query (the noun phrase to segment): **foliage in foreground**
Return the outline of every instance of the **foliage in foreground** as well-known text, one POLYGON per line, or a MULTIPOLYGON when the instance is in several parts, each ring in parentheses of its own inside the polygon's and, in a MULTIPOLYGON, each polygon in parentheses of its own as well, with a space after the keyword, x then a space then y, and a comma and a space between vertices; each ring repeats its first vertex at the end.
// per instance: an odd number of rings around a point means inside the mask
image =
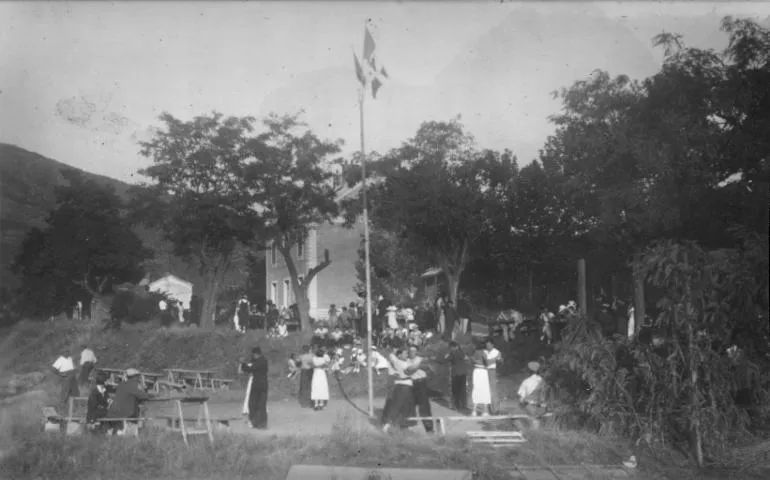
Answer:
POLYGON ((650 283, 665 290, 666 294, 659 304, 661 312, 654 324, 655 338, 651 346, 646 342, 604 338, 598 330, 584 320, 568 327, 564 341, 550 362, 549 379, 563 403, 583 414, 583 420, 604 432, 624 435, 637 439, 690 448, 699 464, 722 457, 739 438, 750 438, 749 426, 767 421, 769 412, 745 407, 766 405, 770 399, 770 380, 765 363, 768 345, 767 278, 767 240, 749 236, 739 250, 705 251, 695 244, 662 243, 648 250, 642 263, 650 283), (738 405, 738 392, 747 393, 749 405, 738 405), (741 355, 728 355, 727 348, 735 343, 740 349, 741 355))

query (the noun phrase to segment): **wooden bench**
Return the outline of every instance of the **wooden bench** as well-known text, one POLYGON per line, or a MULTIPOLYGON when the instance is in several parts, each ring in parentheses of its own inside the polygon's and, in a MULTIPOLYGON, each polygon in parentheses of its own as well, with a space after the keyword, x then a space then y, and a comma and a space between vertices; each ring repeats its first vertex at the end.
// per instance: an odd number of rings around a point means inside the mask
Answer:
MULTIPOLYGON (((442 435, 446 436, 446 424, 450 421, 472 421, 479 422, 501 420, 524 420, 528 422, 532 429, 538 429, 540 424, 540 419, 524 414, 514 414, 512 415, 467 416, 455 416, 421 417, 409 417, 405 420, 412 421, 432 421, 434 425, 434 430, 442 435)), ((552 417, 553 413, 548 412, 540 418, 545 418, 552 417)))
MULTIPOLYGON (((80 416, 70 415, 66 417, 59 415, 55 408, 50 406, 44 406, 42 409, 44 420, 44 431, 49 432, 54 431, 61 432, 67 435, 76 435, 81 433, 86 421, 85 416, 80 416)), ((120 430, 134 436, 138 435, 138 429, 148 419, 144 418, 103 418, 96 423, 109 422, 119 422, 123 424, 120 430)), ((70 399, 70 404, 74 404, 73 400, 80 400, 80 398, 76 397, 70 399)))
MULTIPOLYGON (((242 419, 238 417, 222 417, 220 418, 210 418, 209 420, 217 429, 229 429, 231 423, 242 419)), ((177 415, 159 415, 155 417, 157 418, 165 420, 168 428, 177 429, 181 428, 179 416, 177 415)), ((198 419, 190 418, 184 418, 184 422, 200 426, 204 420, 199 418, 198 419)))
POLYGON ((444 419, 443 417, 409 417, 405 420, 410 421, 432 421, 434 430, 442 435, 446 435, 444 419))
POLYGON ((466 433, 472 444, 490 444, 495 447, 507 446, 525 443, 528 441, 523 436, 521 432, 513 431, 509 432, 499 431, 470 431, 466 433))

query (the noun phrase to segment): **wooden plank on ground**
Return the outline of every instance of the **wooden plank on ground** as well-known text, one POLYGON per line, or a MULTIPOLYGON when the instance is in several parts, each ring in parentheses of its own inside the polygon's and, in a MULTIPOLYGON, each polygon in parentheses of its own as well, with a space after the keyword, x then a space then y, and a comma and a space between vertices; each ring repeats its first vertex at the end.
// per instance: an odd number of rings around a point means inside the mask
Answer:
POLYGON ((293 465, 287 475, 286 480, 360 480, 366 478, 379 478, 383 480, 433 480, 437 478, 444 480, 472 480, 472 473, 468 470, 411 469, 405 468, 383 468, 375 467, 371 468, 311 465, 293 465))

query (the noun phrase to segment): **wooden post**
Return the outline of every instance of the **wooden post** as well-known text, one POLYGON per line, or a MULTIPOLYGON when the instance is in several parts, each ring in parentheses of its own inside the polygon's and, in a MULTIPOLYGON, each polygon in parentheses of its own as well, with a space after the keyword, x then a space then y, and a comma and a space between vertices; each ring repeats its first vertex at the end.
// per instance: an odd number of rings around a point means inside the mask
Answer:
POLYGON ((579 259, 577 264, 578 270, 578 303, 579 309, 582 315, 586 315, 587 313, 586 270, 585 259, 579 259))
POLYGON ((634 293, 634 337, 638 334, 644 322, 646 313, 645 310, 645 302, 644 287, 645 279, 641 264, 641 254, 638 253, 634 255, 633 267, 634 293))

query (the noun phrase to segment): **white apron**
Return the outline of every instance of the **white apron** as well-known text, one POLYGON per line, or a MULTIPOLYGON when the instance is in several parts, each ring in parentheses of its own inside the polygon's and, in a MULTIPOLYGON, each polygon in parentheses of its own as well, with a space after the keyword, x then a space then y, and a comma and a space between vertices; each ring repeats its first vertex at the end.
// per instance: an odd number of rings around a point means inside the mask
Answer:
POLYGON ((472 380, 472 404, 491 404, 491 396, 488 372, 486 368, 477 368, 479 367, 473 369, 472 380))
POLYGON ((244 416, 249 414, 249 403, 251 388, 253 380, 253 376, 250 376, 249 379, 246 389, 246 392, 244 400, 242 412, 244 416))

